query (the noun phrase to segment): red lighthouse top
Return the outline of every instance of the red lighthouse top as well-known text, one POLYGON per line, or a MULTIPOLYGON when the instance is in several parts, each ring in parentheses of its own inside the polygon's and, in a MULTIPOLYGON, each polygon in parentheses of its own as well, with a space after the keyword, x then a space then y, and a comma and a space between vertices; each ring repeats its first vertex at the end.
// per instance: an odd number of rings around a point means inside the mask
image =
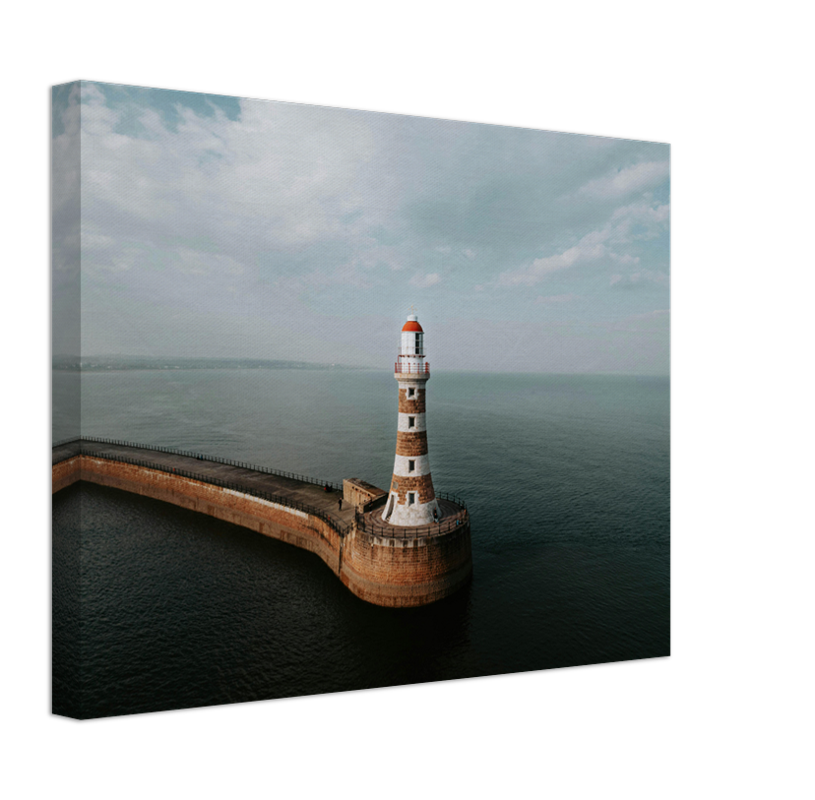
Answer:
POLYGON ((402 328, 402 332, 424 332, 421 326, 415 319, 409 319, 402 328))

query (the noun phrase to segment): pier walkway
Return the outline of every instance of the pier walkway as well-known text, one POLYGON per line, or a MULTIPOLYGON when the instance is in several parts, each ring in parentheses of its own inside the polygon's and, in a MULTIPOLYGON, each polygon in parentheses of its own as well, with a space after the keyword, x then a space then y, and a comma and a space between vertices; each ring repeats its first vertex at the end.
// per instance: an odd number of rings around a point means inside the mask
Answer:
POLYGON ((276 471, 250 464, 164 448, 155 448, 123 442, 85 437, 56 444, 52 449, 52 465, 77 455, 102 458, 129 463, 139 463, 171 473, 190 473, 205 482, 224 483, 281 498, 292 503, 317 510, 344 529, 350 529, 354 521, 354 507, 344 501, 342 511, 338 510, 338 501, 342 496, 342 487, 338 484, 276 471), (326 491, 325 486, 330 486, 331 491, 326 491))

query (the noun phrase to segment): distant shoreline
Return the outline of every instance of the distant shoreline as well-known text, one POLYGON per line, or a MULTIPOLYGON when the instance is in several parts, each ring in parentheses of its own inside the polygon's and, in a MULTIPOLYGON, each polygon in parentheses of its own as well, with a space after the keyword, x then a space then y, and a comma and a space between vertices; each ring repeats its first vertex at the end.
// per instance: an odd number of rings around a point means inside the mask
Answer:
POLYGON ((190 371, 223 370, 255 371, 268 370, 334 371, 388 371, 371 367, 351 367, 339 366, 316 367, 214 367, 165 366, 159 367, 139 367, 85 366, 80 367, 60 366, 53 366, 51 371, 68 372, 118 372, 141 371, 190 371))
POLYGON ((292 369, 314 371, 337 370, 364 370, 373 368, 349 365, 294 361, 251 359, 148 359, 133 357, 93 357, 79 360, 69 359, 53 360, 52 370, 67 372, 111 372, 134 371, 169 371, 227 369, 236 370, 267 370, 292 369))

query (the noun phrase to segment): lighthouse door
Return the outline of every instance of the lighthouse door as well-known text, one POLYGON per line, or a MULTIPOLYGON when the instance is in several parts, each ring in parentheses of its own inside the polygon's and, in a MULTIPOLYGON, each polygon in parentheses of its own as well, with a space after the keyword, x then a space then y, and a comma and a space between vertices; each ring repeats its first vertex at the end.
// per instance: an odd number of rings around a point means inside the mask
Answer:
POLYGON ((391 494, 389 500, 387 508, 384 516, 384 520, 387 521, 391 515, 393 511, 394 503, 395 498, 393 494, 391 494))

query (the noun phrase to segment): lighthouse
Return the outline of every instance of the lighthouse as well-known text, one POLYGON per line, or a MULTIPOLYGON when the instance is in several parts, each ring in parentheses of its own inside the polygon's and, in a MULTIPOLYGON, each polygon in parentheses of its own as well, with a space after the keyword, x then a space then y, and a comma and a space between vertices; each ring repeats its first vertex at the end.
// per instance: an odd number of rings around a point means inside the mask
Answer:
POLYGON ((441 513, 432 482, 428 453, 426 411, 426 385, 430 376, 429 365, 425 360, 424 333, 416 315, 409 315, 401 331, 401 341, 394 374, 398 384, 398 416, 396 452, 391 487, 381 519, 394 526, 421 526, 440 521, 441 513))

